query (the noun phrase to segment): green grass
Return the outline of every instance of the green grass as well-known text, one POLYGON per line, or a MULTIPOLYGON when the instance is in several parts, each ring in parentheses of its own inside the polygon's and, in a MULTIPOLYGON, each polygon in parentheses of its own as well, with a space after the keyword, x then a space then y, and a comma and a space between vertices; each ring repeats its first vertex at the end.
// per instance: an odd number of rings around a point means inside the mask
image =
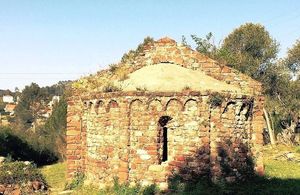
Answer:
POLYGON ((56 194, 57 192, 61 192, 64 188, 66 184, 66 164, 64 163, 56 163, 56 164, 45 166, 41 168, 41 171, 45 178, 48 183, 49 186, 52 194, 56 194))
POLYGON ((82 188, 78 189, 77 189, 71 194, 74 195, 100 195, 99 191, 100 190, 93 186, 83 186, 82 188))
POLYGON ((297 146, 299 147, 295 147, 297 148, 295 149, 297 153, 299 153, 300 155, 300 146, 297 146))
MULTIPOLYGON (((196 183, 183 183, 179 181, 175 182, 172 188, 174 189, 166 194, 183 194, 190 195, 207 194, 211 195, 216 194, 271 194, 300 194, 300 163, 297 163, 289 161, 282 161, 274 160, 274 156, 275 156, 285 151, 299 152, 299 147, 295 147, 277 146, 273 148, 267 145, 264 149, 264 161, 266 173, 264 177, 256 177, 250 180, 243 182, 232 184, 223 184, 217 185, 213 184, 207 180, 201 180, 196 183)), ((59 163, 49 166, 43 167, 42 171, 49 185, 54 189, 52 192, 62 191, 66 184, 65 177, 66 167, 64 163, 59 163)), ((118 185, 117 187, 109 188, 103 190, 99 190, 92 186, 84 186, 76 190, 71 194, 81 195, 86 194, 91 195, 114 194, 118 194, 122 195, 127 194, 143 194, 145 189, 137 188, 131 188, 125 185, 118 185)))
POLYGON ((289 151, 297 154, 297 152, 299 149, 299 147, 289 147, 287 146, 279 145, 275 147, 267 146, 264 149, 264 161, 266 172, 266 176, 271 178, 286 179, 299 179, 300 181, 300 163, 298 163, 290 161, 284 161, 274 160, 274 156, 286 151, 287 152, 289 151))

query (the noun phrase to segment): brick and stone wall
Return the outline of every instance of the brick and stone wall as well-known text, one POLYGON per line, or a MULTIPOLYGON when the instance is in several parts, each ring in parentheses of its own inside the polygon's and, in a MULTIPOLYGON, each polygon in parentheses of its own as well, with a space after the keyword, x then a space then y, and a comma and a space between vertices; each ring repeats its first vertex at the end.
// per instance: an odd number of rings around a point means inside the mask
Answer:
POLYGON ((68 143, 67 152, 69 177, 76 171, 85 172, 88 180, 94 183, 107 185, 112 184, 114 178, 118 177, 120 182, 141 183, 145 185, 153 183, 157 183, 163 188, 167 186, 168 179, 177 173, 187 180, 200 176, 209 176, 216 181, 223 179, 230 181, 243 177, 247 168, 254 170, 257 166, 261 172, 261 162, 256 160, 249 164, 255 154, 259 159, 260 145, 255 124, 253 112, 256 106, 253 97, 243 95, 221 94, 224 98, 222 104, 218 106, 211 106, 209 102, 214 95, 209 92, 163 93, 137 92, 100 93, 93 95, 92 98, 82 96, 79 104, 72 104, 79 98, 69 99, 68 128, 67 139, 68 143), (163 138, 164 128, 167 132, 167 149, 163 147, 164 142, 163 138), (167 150, 167 159, 163 159, 163 150, 167 150), (77 106, 81 105, 82 110, 77 106))

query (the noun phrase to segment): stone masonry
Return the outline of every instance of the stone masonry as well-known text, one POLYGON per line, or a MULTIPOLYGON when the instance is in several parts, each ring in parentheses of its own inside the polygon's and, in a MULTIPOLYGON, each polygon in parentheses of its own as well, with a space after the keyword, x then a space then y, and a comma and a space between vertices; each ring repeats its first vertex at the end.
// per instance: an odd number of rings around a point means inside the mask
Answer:
POLYGON ((208 176, 215 182, 222 180, 230 182, 241 179, 251 171, 260 175, 264 173, 262 158, 262 130, 264 126, 264 120, 262 110, 264 99, 261 94, 261 84, 247 76, 240 73, 184 46, 179 45, 174 41, 168 38, 164 38, 145 46, 143 53, 136 57, 131 72, 143 67, 153 64, 169 62, 198 71, 202 71, 206 74, 221 81, 240 87, 244 94, 238 94, 226 92, 200 91, 184 90, 180 92, 152 92, 148 91, 116 92, 107 93, 94 91, 82 94, 78 93, 74 90, 68 101, 67 128, 67 164, 68 178, 72 178, 76 172, 83 172, 87 176, 87 180, 101 186, 111 185, 116 176, 122 182, 128 182, 132 184, 140 183, 144 185, 157 184, 162 188, 167 188, 169 179, 175 175, 180 175, 183 179, 190 180, 202 176, 208 176), (222 97, 218 104, 214 104, 217 95, 222 97))

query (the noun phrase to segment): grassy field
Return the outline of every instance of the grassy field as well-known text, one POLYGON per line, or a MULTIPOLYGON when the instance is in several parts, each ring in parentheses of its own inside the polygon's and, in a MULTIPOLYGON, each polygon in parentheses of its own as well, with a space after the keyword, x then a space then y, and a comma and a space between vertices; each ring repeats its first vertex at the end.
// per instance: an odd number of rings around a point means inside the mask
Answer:
POLYGON ((45 166, 42 168, 41 169, 42 174, 44 175, 47 182, 50 187, 50 189, 53 194, 57 194, 59 192, 63 191, 64 188, 66 183, 66 179, 65 175, 66 171, 66 164, 64 163, 57 163, 57 164, 45 166))
MULTIPOLYGON (((205 180, 200 181, 197 183, 181 183, 179 182, 172 186, 173 190, 167 194, 221 194, 273 194, 300 194, 300 162, 295 162, 283 159, 281 160, 275 160, 274 157, 286 151, 288 152, 292 152, 300 157, 300 147, 296 148, 297 147, 275 146, 277 147, 266 146, 264 149, 264 160, 266 171, 265 177, 256 177, 248 181, 231 185, 215 185, 205 180)), ((41 172, 45 175, 46 179, 51 187, 51 194, 56 194, 64 189, 66 184, 65 175, 65 171, 66 167, 64 163, 60 163, 43 167, 41 172)), ((75 189, 72 194, 84 195, 117 194, 151 194, 154 189, 144 189, 130 188, 127 186, 123 185, 101 191, 91 186, 85 186, 75 189)))

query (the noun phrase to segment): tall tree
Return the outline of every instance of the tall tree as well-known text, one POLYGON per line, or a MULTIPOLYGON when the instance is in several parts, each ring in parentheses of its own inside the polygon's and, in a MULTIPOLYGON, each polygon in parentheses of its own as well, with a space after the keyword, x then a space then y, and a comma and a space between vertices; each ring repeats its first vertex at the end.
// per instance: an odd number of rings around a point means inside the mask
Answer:
POLYGON ((32 108, 32 106, 36 99, 38 99, 40 96, 40 88, 37 84, 33 83, 29 86, 26 86, 24 90, 22 92, 20 99, 20 101, 15 110, 16 116, 16 120, 19 127, 23 126, 26 128, 30 127, 31 123, 33 122, 34 116, 34 112, 32 108))
POLYGON ((279 45, 274 38, 273 40, 269 33, 265 28, 265 27, 259 24, 247 23, 234 30, 234 31, 226 37, 222 45, 221 50, 226 51, 225 53, 231 55, 224 55, 224 59, 227 63, 229 65, 252 77, 257 78, 259 74, 257 72, 270 64, 276 59, 279 47, 279 45))
POLYGON ((293 47, 288 50, 288 54, 285 60, 285 63, 290 70, 291 70, 294 75, 296 75, 300 69, 300 39, 296 41, 296 42, 293 46, 293 47))

